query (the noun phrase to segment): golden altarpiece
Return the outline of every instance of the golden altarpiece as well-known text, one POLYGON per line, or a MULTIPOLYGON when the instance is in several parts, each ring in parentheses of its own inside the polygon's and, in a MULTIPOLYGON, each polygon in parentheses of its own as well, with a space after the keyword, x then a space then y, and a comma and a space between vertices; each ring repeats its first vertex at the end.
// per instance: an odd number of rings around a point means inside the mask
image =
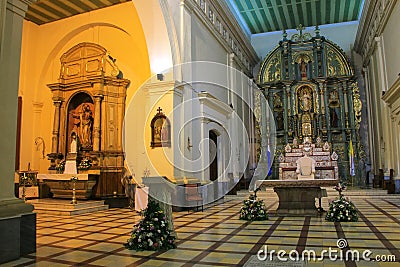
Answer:
MULTIPOLYGON (((360 146, 359 131, 361 119, 361 104, 359 90, 353 68, 342 49, 321 35, 318 26, 313 37, 310 33, 303 33, 304 28, 300 25, 297 29, 298 33, 289 38, 284 30, 282 40, 276 48, 267 55, 261 65, 257 83, 262 90, 274 115, 276 128, 277 144, 273 166, 272 177, 278 177, 280 159, 285 153, 285 147, 289 144, 293 148, 303 143, 305 139, 310 140, 313 144, 320 143, 321 148, 326 142, 330 148, 330 152, 338 155, 338 174, 341 180, 351 181, 349 166, 349 146, 351 138, 354 149, 355 159, 357 160, 362 150, 360 146)), ((360 171, 357 167, 356 161, 356 177, 360 177, 360 171)))
POLYGON ((124 159, 122 139, 122 132, 125 107, 126 91, 130 81, 122 78, 122 74, 115 63, 115 59, 109 54, 105 48, 93 43, 80 43, 70 49, 62 55, 59 82, 47 85, 51 91, 55 110, 52 135, 52 149, 48 157, 51 162, 49 170, 54 173, 59 170, 60 162, 68 156, 69 152, 76 152, 78 173, 89 173, 96 177, 96 184, 93 189, 92 196, 99 197, 122 195, 122 185, 120 181, 121 175, 124 165, 124 159))

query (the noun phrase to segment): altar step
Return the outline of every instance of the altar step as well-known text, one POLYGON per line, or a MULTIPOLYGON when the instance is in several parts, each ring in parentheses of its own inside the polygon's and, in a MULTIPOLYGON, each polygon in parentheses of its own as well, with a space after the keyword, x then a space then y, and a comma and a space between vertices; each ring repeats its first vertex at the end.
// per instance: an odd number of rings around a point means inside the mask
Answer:
POLYGON ((78 200, 78 204, 71 204, 71 200, 42 199, 36 199, 27 201, 33 205, 34 205, 34 212, 41 214, 48 214, 62 216, 70 216, 74 215, 90 213, 103 210, 108 210, 109 206, 104 204, 104 201, 94 201, 90 200, 86 201, 78 200))
MULTIPOLYGON (((370 198, 377 197, 394 198, 398 198, 400 195, 398 194, 387 194, 387 190, 372 188, 374 189, 364 189, 354 188, 350 188, 342 193, 346 196, 353 198, 358 197, 362 198, 366 197, 370 198)), ((278 199, 277 195, 272 187, 262 191, 258 191, 256 195, 260 198, 265 199, 269 198, 278 199)), ((334 198, 338 196, 338 192, 332 187, 324 187, 327 191, 328 198, 334 198)), ((248 190, 241 190, 237 192, 237 197, 241 197, 246 198, 251 194, 248 190)))

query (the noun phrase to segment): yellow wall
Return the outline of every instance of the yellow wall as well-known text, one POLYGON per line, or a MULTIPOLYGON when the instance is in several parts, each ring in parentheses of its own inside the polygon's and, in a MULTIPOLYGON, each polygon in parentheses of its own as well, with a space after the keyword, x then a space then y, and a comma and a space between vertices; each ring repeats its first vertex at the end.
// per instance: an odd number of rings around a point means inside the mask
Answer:
POLYGON ((36 137, 42 137, 45 141, 45 154, 51 153, 51 139, 54 111, 54 107, 52 103, 50 90, 45 84, 57 82, 60 70, 60 58, 62 54, 75 45, 82 42, 92 42, 100 45, 107 49, 113 57, 117 59, 116 63, 126 78, 132 82, 128 90, 127 103, 140 85, 151 76, 149 57, 144 32, 138 15, 132 2, 121 4, 91 12, 78 15, 51 23, 39 26, 28 21, 24 21, 23 39, 21 57, 21 69, 19 95, 23 97, 23 107, 21 147, 21 169, 26 169, 29 162, 31 163, 31 168, 36 169, 43 173, 50 166, 47 158, 41 158, 41 152, 36 150, 34 141, 36 137))

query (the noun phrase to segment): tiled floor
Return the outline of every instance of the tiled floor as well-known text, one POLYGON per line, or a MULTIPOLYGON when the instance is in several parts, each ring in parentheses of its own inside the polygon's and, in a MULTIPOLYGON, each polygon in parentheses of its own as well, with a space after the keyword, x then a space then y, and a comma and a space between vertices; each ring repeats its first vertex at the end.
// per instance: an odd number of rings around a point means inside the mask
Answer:
MULTIPOLYGON (((352 199, 360 213, 360 221, 353 223, 336 223, 326 222, 323 218, 309 217, 277 217, 272 214, 268 221, 250 222, 239 220, 238 215, 241 205, 241 199, 227 199, 224 203, 209 207, 202 212, 189 213, 185 211, 174 213, 174 224, 178 237, 176 250, 153 252, 139 252, 126 250, 122 244, 127 240, 133 225, 139 218, 136 212, 126 209, 112 209, 95 213, 70 217, 63 217, 37 214, 37 252, 5 265, 6 266, 69 266, 73 265, 88 266, 244 266, 292 266, 274 262, 259 261, 256 256, 259 250, 267 248, 268 252, 282 250, 294 256, 293 249, 300 253, 305 250, 314 250, 319 259, 322 250, 337 249, 337 240, 341 238, 347 241, 348 245, 342 252, 358 250, 362 259, 362 252, 368 249, 372 251, 370 258, 380 255, 394 255, 397 262, 389 263, 361 261, 357 262, 336 260, 332 262, 326 252, 322 260, 308 261, 308 266, 400 266, 400 197, 359 197, 352 199)), ((267 208, 272 211, 278 206, 275 198, 266 199, 267 208)), ((272 255, 277 261, 277 253, 272 255)))

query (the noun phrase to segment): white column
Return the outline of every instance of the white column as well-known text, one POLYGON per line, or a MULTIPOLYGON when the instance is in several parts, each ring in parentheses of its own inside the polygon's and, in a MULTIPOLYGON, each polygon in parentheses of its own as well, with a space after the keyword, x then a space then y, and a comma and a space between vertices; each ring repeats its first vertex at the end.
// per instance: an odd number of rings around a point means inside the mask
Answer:
POLYGON ((1 93, 0 102, 0 123, 1 127, 0 136, 0 221, 2 226, 0 230, 1 241, 0 244, 0 263, 19 258, 23 247, 22 241, 25 245, 23 249, 30 253, 36 251, 35 243, 30 240, 35 240, 36 236, 36 216, 32 212, 34 206, 14 197, 14 175, 16 144, 17 114, 21 48, 23 21, 28 5, 33 1, 25 0, 0 0, 0 89, 1 93))
POLYGON ((387 84, 386 67, 384 55, 383 40, 383 36, 377 36, 379 37, 375 37, 376 45, 376 52, 377 54, 379 78, 381 90, 382 92, 386 92, 388 88, 387 89, 387 84))
MULTIPOLYGON (((16 136, 17 116, 18 96, 19 78, 23 20, 28 6, 32 1, 9 0, 5 1, 3 0, 0 4, 0 85, 2 93, 0 99, 0 122, 2 129, 0 132, 0 148, 1 154, 0 159, 0 206, 2 205, 1 200, 11 199, 15 199, 14 194, 14 173, 16 146, 16 136)), ((0 209, 0 216, 2 210, 0 209)))
POLYGON ((372 112, 372 104, 371 99, 370 84, 369 77, 368 68, 363 68, 365 85, 366 95, 367 104, 368 108, 367 107, 368 131, 368 138, 371 164, 372 170, 375 171, 374 169, 375 156, 373 144, 374 144, 373 138, 374 134, 373 135, 372 112))

